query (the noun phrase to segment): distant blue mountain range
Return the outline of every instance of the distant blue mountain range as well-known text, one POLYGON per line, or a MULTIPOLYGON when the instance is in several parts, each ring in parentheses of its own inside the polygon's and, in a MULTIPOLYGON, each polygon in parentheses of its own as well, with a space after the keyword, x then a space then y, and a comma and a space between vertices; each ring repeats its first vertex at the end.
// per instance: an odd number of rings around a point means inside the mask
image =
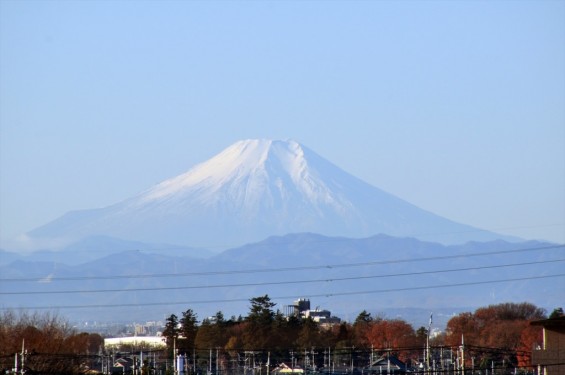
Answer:
POLYGON ((533 241, 513 243, 500 240, 487 242, 470 242, 463 245, 445 245, 408 238, 402 238, 380 235, 358 239, 331 237, 308 233, 300 233, 281 236, 272 236, 262 241, 212 254, 189 248, 147 245, 103 237, 90 238, 59 252, 44 252, 27 256, 4 252, 0 253, 0 308, 27 308, 40 307, 59 312, 74 320, 125 321, 153 320, 191 308, 202 318, 221 310, 226 316, 247 314, 249 298, 269 294, 279 309, 299 298, 310 298, 313 305, 328 309, 345 319, 353 319, 364 309, 376 315, 380 313, 408 314, 415 320, 414 312, 437 311, 447 312, 505 302, 530 302, 547 309, 558 307, 565 299, 563 268, 565 246, 533 241))

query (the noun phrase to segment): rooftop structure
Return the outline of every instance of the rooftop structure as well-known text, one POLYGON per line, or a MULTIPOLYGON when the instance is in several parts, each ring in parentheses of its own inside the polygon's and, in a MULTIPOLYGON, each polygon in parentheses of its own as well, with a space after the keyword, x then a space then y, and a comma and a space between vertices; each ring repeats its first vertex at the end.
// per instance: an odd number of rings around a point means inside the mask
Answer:
POLYGON ((296 300, 292 305, 286 305, 284 309, 285 313, 285 316, 289 317, 291 316, 303 318, 310 318, 316 322, 322 324, 331 324, 340 323, 341 319, 337 317, 331 315, 331 311, 327 310, 322 310, 317 307, 314 310, 310 309, 310 299, 300 299, 296 300))

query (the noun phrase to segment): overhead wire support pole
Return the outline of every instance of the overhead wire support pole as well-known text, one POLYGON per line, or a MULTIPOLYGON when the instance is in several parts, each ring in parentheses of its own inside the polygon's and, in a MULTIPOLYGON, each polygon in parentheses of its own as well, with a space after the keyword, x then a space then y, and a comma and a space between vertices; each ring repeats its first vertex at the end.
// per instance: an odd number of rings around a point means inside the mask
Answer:
POLYGON ((433 316, 433 311, 430 315, 429 325, 428 327, 426 341, 426 368, 429 373, 430 365, 430 348, 429 344, 430 336, 431 329, 433 316))
POLYGON ((461 344, 461 369, 462 375, 465 375, 465 365, 464 348, 464 336, 462 333, 461 344))
POLYGON ((25 372, 24 365, 25 367, 25 357, 27 353, 26 354, 25 347, 25 339, 22 339, 22 344, 21 361, 21 374, 23 375, 25 372))

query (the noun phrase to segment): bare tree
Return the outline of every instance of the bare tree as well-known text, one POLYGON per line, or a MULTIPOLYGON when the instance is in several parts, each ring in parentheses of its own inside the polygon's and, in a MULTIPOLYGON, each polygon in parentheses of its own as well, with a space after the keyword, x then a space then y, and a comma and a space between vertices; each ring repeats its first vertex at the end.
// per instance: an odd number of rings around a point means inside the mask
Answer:
POLYGON ((103 342, 98 335, 78 334, 67 321, 55 313, 48 312, 44 313, 30 313, 25 311, 17 312, 9 310, 0 313, 0 366, 5 371, 13 368, 16 361, 18 366, 23 366, 25 370, 35 373, 50 374, 79 374, 88 370, 87 365, 88 353, 98 349, 103 342))

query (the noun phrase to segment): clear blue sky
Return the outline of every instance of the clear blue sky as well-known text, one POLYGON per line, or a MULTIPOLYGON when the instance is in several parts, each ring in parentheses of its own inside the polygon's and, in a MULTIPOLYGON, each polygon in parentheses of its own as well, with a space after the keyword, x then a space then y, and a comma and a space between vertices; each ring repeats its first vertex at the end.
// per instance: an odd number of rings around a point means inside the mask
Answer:
POLYGON ((456 221, 507 234, 565 242, 565 1, 132 1, 0 1, 0 247, 9 245, 9 239, 54 219, 70 210, 103 207, 125 199, 210 157, 237 140, 249 138, 295 139, 354 175, 423 208, 456 221))

